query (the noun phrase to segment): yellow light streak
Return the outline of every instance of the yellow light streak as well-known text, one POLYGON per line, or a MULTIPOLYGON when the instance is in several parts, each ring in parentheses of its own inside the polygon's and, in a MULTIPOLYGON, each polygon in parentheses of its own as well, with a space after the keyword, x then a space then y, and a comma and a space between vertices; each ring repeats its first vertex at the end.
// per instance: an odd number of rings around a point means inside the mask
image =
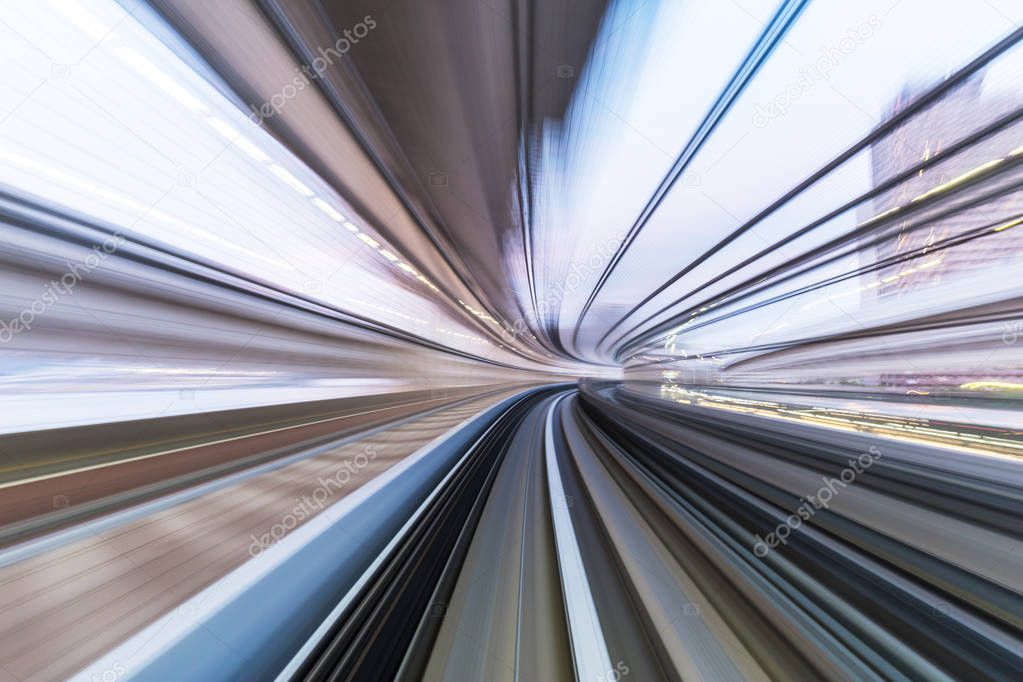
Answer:
POLYGON ((996 159, 985 163, 934 188, 912 199, 910 203, 914 203, 938 194, 943 193, 984 172, 1003 163, 1005 159, 996 159))
POLYGON ((1001 225, 993 229, 993 232, 1000 232, 1023 223, 1023 217, 1022 217, 1001 225))
POLYGON ((1023 383, 1004 382, 996 381, 979 381, 975 382, 970 382, 962 384, 959 388, 970 390, 981 390, 985 389, 1006 390, 1023 390, 1023 383))

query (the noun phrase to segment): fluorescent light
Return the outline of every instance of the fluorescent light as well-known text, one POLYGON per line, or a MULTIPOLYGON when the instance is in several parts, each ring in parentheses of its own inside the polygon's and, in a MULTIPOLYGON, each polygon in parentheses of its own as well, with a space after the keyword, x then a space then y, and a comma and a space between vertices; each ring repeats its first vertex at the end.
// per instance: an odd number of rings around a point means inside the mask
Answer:
POLYGON ((206 108, 198 98, 193 95, 176 81, 162 71, 144 56, 132 48, 124 47, 119 47, 115 51, 118 56, 133 69, 147 78, 175 99, 194 112, 199 113, 206 113, 206 108))
POLYGON ((398 267, 407 272, 415 276, 417 273, 415 269, 407 263, 402 262, 398 263, 398 267))
POLYGON ((183 230, 194 236, 217 244, 222 247, 234 250, 278 267, 293 270, 291 266, 280 260, 269 258, 240 246, 231 241, 194 226, 175 217, 154 206, 149 206, 85 179, 45 165, 0 146, 0 159, 4 159, 15 165, 51 178, 67 186, 71 186, 95 196, 141 214, 131 226, 138 231, 137 223, 143 218, 158 220, 183 230))
POLYGON ((77 1, 69 0, 48 0, 49 4, 92 38, 97 41, 101 41, 111 33, 114 27, 108 27, 81 6, 77 1))
POLYGON ((212 127, 223 137, 229 141, 233 142, 234 140, 240 133, 226 122, 215 116, 209 116, 204 120, 212 127))
POLYGON ((269 258, 258 253, 245 248, 232 241, 191 225, 157 208, 154 208, 148 211, 147 216, 154 219, 158 219, 186 231, 192 235, 214 243, 223 248, 230 249, 280 268, 293 271, 295 269, 285 262, 274 258, 269 258))
POLYGON ((240 148, 244 152, 255 160, 265 163, 270 162, 270 157, 230 125, 218 117, 212 116, 206 117, 206 122, 218 132, 223 137, 240 148))
POLYGON ((385 249, 384 249, 379 252, 391 262, 395 262, 399 260, 398 257, 391 252, 385 249))
POLYGON ((324 201, 318 197, 312 199, 312 203, 323 212, 337 222, 341 222, 345 220, 345 217, 324 201))
POLYGON ((260 162, 266 163, 270 162, 270 157, 266 154, 257 146, 242 135, 238 135, 232 142, 252 158, 260 162))
POLYGON ((343 226, 350 231, 354 233, 359 233, 359 228, 350 222, 346 221, 343 222, 343 226))
POLYGON ((358 234, 358 238, 370 246, 374 248, 378 248, 380 243, 365 233, 358 234))
POLYGON ((314 195, 313 191, 311 190, 297 178, 287 170, 276 164, 271 164, 269 167, 274 174, 293 189, 304 196, 310 197, 314 195))
POLYGON ((88 180, 51 166, 46 165, 28 157, 18 154, 11 150, 0 147, 0 159, 4 159, 31 172, 46 176, 56 181, 75 188, 95 197, 100 197, 129 210, 136 212, 144 216, 152 212, 152 207, 127 196, 118 193, 106 187, 95 184, 88 180))

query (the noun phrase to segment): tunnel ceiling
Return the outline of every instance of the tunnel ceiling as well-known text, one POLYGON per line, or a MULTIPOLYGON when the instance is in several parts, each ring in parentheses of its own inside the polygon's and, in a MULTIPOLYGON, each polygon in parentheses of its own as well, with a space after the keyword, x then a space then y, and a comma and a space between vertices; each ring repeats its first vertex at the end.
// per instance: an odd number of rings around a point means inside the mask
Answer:
MULTIPOLYGON (((435 4, 403 0, 382 5, 377 2, 326 2, 314 8, 339 34, 371 15, 380 27, 348 54, 352 87, 364 93, 362 110, 354 113, 361 127, 388 159, 388 167, 401 169, 396 180, 442 243, 455 244, 464 271, 506 320, 523 319, 519 301, 508 286, 508 269, 523 265, 526 259, 508 259, 509 253, 525 255, 529 229, 530 157, 543 126, 562 119, 606 5, 603 1, 458 0, 435 4)), ((278 16, 292 15, 298 10, 289 2, 290 7, 278 16)))

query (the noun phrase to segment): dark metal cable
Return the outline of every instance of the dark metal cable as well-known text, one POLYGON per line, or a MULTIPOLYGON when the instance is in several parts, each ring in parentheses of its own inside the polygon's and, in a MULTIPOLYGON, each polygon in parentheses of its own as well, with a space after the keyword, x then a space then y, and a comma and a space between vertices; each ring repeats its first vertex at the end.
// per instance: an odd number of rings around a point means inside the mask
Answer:
POLYGON ((1023 28, 1018 28, 965 66, 894 115, 797 185, 686 266, 630 310, 611 327, 598 343, 599 346, 612 331, 644 305, 726 246, 861 151, 934 102, 1023 39, 1023 28))
MULTIPOLYGON (((680 303, 755 262, 766 255, 800 238, 860 204, 894 188, 917 173, 944 162, 1023 118, 1023 107, 999 119, 989 126, 970 135, 930 158, 897 174, 885 182, 858 196, 766 248, 724 271, 689 291, 682 298, 676 299, 634 325, 627 331, 619 335, 615 342, 620 342, 631 333, 680 303)), ((721 299, 779 272, 780 268, 776 267, 766 272, 751 277, 743 283, 711 298, 721 299)), ((708 305, 704 302, 691 306, 671 318, 676 319, 694 310, 708 305)), ((643 333, 647 337, 663 326, 663 322, 643 333)), ((609 336, 615 327, 611 327, 598 343, 598 349, 609 336)), ((934 202, 921 202, 918 207, 929 205, 934 202)), ((841 237, 828 243, 838 244, 841 237)), ((627 319, 627 314, 618 324, 627 319)), ((638 310, 638 305, 630 314, 638 310)), ((815 252, 820 253, 819 247, 815 252)))
POLYGON ((573 332, 572 345, 578 348, 578 336, 583 320, 588 313, 599 293, 624 254, 660 205, 696 154, 700 150, 740 95, 781 41, 810 0, 784 0, 722 92, 718 97, 694 133, 688 141, 628 232, 624 240, 618 246, 598 280, 581 311, 573 332))

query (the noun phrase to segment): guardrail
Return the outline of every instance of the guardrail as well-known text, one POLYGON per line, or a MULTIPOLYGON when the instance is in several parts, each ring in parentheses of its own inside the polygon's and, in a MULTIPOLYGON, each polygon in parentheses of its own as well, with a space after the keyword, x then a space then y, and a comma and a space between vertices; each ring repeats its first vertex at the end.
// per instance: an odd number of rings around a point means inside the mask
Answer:
POLYGON ((303 650, 308 650, 317 634, 327 627, 338 606, 469 448, 482 437, 498 417, 517 402, 547 388, 536 388, 514 395, 459 424, 300 527, 254 559, 241 566, 79 672, 73 679, 90 680, 117 665, 127 679, 154 680, 179 679, 229 680, 272 679, 303 650))

